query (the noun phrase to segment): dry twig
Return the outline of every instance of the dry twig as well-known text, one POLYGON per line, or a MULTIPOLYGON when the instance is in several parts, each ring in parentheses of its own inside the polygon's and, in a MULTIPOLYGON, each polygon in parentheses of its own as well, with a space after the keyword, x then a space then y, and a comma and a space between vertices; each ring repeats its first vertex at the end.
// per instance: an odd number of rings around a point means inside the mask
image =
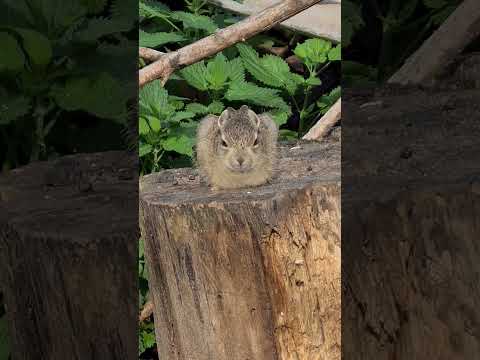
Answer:
POLYGON ((220 30, 211 35, 178 50, 166 54, 153 63, 143 68, 139 71, 139 86, 141 87, 147 83, 160 78, 163 84, 167 81, 169 77, 175 70, 194 63, 211 56, 241 41, 243 41, 259 33, 269 29, 278 23, 283 21, 321 1, 319 0, 285 0, 280 3, 268 8, 256 15, 251 16, 235 24, 220 30))
POLYGON ((139 321, 140 323, 148 319, 153 312, 154 308, 153 302, 150 300, 148 300, 145 304, 141 311, 139 315, 139 321))
POLYGON ((161 56, 165 55, 165 53, 152 49, 144 47, 139 47, 139 56, 145 60, 151 62, 158 60, 161 56))
POLYGON ((341 97, 335 103, 319 120, 308 132, 307 134, 303 136, 303 140, 321 140, 328 132, 338 121, 341 117, 341 97))

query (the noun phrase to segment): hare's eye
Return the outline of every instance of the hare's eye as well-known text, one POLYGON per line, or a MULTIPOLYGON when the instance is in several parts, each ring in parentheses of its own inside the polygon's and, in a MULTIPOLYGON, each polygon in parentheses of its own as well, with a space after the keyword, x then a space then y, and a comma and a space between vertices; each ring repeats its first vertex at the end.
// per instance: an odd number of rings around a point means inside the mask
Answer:
POLYGON ((253 146, 258 146, 258 137, 257 137, 254 142, 253 146))
POLYGON ((224 147, 228 147, 227 143, 222 139, 221 145, 224 147))

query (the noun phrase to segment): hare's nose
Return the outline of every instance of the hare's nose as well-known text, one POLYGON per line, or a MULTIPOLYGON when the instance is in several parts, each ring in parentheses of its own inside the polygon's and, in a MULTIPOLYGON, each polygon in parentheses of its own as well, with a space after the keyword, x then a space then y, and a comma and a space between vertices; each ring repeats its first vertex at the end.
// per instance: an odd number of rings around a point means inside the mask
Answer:
POLYGON ((237 161, 240 166, 244 163, 245 159, 243 157, 239 157, 237 160, 237 161))

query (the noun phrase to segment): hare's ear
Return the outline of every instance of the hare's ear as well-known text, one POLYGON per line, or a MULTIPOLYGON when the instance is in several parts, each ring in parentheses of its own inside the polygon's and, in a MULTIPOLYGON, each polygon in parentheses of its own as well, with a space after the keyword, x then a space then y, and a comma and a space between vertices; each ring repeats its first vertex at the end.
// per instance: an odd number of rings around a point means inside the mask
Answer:
POLYGON ((256 128, 258 129, 260 127, 261 121, 260 117, 253 111, 247 108, 248 109, 248 113, 249 117, 253 123, 256 128))
POLYGON ((229 106, 229 108, 225 109, 220 115, 217 120, 217 121, 218 126, 221 130, 225 124, 225 122, 228 118, 231 110, 232 110, 229 106))

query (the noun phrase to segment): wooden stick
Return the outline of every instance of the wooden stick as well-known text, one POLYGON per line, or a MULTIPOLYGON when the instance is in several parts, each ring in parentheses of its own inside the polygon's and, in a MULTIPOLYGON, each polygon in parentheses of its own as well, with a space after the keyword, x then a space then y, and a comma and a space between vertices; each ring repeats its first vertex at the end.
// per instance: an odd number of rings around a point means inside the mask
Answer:
POLYGON ((165 55, 165 53, 152 49, 144 47, 139 47, 139 56, 145 60, 152 62, 158 60, 161 56, 165 55))
POLYGON ((426 85, 433 82, 435 77, 443 69, 470 43, 480 35, 480 4, 479 0, 464 0, 452 14, 448 18, 423 44, 388 81, 390 83, 396 83, 405 85, 410 84, 421 84, 426 85))
MULTIPOLYGON (((324 38, 336 43, 340 42, 341 38, 341 0, 322 0, 320 3, 304 11, 300 14, 294 16, 279 24, 279 26, 310 36, 324 38)), ((278 0, 245 0, 241 3, 234 0, 207 0, 211 3, 235 13, 247 16, 257 13, 274 3, 278 3, 278 0)))
POLYGON ((139 86, 141 87, 147 83, 160 78, 163 84, 168 78, 175 70, 194 63, 211 56, 241 41, 243 41, 261 32, 269 29, 278 23, 283 21, 308 8, 321 1, 319 0, 285 0, 280 3, 268 8, 256 15, 251 16, 233 25, 217 31, 213 34, 198 41, 173 52, 166 54, 153 63, 143 68, 139 71, 139 86))
POLYGON ((308 132, 302 139, 307 140, 321 140, 327 133, 338 121, 341 117, 341 97, 335 103, 319 120, 308 132))
POLYGON ((152 314, 154 310, 154 305, 152 300, 148 300, 145 304, 141 311, 139 315, 139 321, 140 323, 144 321, 149 318, 152 314))

